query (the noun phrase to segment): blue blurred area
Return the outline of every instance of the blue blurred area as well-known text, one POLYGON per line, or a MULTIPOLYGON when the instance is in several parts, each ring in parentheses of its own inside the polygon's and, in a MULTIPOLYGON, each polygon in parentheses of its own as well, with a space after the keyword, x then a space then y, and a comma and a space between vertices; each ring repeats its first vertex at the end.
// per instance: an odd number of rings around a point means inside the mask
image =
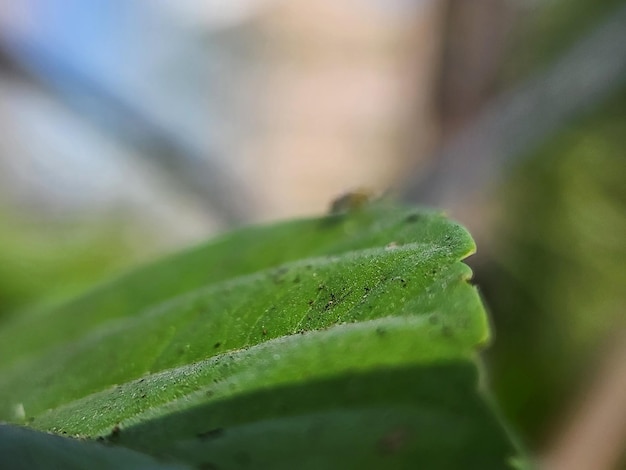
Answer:
MULTIPOLYGON (((141 2, 90 0, 86 1, 68 0, 26 0, 18 5, 28 19, 2 30, 7 51, 37 77, 68 98, 84 107, 94 107, 106 119, 106 100, 113 100, 164 125, 173 131, 183 133, 187 139, 203 141, 214 125, 205 125, 210 110, 198 105, 198 95, 212 92, 213 81, 208 64, 214 61, 227 68, 225 56, 212 57, 213 53, 220 54, 209 47, 198 48, 202 38, 195 37, 192 31, 185 30, 156 6, 148 8, 141 2)), ((120 116, 107 116, 111 121, 120 116)))
POLYGON ((78 292, 106 274, 145 259, 150 254, 205 238, 218 227, 242 220, 248 200, 242 184, 235 175, 236 139, 245 130, 247 108, 241 105, 244 87, 237 82, 250 82, 250 75, 241 71, 250 65, 245 59, 247 43, 235 31, 251 3, 242 1, 238 16, 231 8, 207 22, 193 14, 201 2, 89 0, 6 0, 0 7, 0 50, 5 60, 0 60, 0 220, 0 315, 36 302, 57 301, 78 292))
MULTIPOLYGON (((241 207, 227 201, 220 193, 229 194, 225 188, 241 185, 236 180, 232 155, 237 152, 232 145, 245 130, 247 110, 240 106, 241 93, 237 90, 249 88, 242 84, 250 79, 241 69, 249 65, 238 56, 246 52, 240 41, 222 38, 223 32, 218 28, 189 27, 175 11, 172 2, 153 2, 29 0, 23 2, 8 2, 0 35, 5 53, 33 79, 55 94, 57 99, 98 131, 128 148, 124 152, 143 158, 160 167, 180 182, 186 192, 196 193, 213 207, 213 217, 229 222, 240 220, 243 216, 241 207)), ((96 145, 80 155, 86 162, 98 159, 101 149, 96 145)), ((55 128, 55 118, 49 115, 50 127, 55 128)), ((72 130, 65 126, 61 132, 71 135, 72 130)), ((84 130, 74 129, 76 134, 84 134, 84 130)))

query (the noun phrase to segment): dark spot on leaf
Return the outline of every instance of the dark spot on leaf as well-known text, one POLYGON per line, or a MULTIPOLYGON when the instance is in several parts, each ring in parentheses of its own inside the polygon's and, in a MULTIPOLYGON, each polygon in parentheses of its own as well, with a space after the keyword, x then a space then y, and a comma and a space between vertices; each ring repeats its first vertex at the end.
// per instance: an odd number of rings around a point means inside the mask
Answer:
POLYGON ((409 437, 409 433, 405 427, 399 427, 390 431, 379 439, 377 443, 378 444, 378 448, 381 453, 389 455, 394 454, 403 449, 406 445, 409 437))
POLYGON ((116 424, 111 431, 107 438, 110 441, 117 441, 119 438, 121 431, 119 424, 116 424))
POLYGON ((294 278, 293 283, 300 283, 301 280, 300 275, 298 275, 294 278))
POLYGON ((308 303, 309 306, 311 306, 315 303, 314 302, 313 300, 309 300, 308 303))
POLYGON ((289 268, 283 266, 276 269, 270 273, 270 277, 271 277, 274 283, 278 284, 283 283, 285 275, 289 272, 289 268))
POLYGON ((196 434, 197 437, 202 440, 211 440, 222 437, 224 434, 224 429, 222 428, 215 428, 210 430, 196 434))
POLYGON ((391 280, 393 281, 397 281, 401 283, 402 287, 406 287, 407 283, 405 279, 401 277, 395 277, 391 280))
POLYGON ((379 326, 379 327, 376 328, 376 331, 377 335, 382 336, 384 336, 387 332, 384 328, 379 326))
POLYGON ((145 399, 147 396, 146 392, 145 394, 144 392, 141 396, 142 399, 145 399))
POLYGON ((319 284, 317 290, 320 291, 326 289, 326 286, 323 284, 319 284))
POLYGON ((216 349, 220 347, 222 343, 221 342, 217 342, 214 344, 214 348, 216 349))
POLYGON ((410 223, 414 223, 420 220, 422 217, 421 215, 416 213, 411 213, 413 214, 409 214, 406 218, 405 221, 410 223))

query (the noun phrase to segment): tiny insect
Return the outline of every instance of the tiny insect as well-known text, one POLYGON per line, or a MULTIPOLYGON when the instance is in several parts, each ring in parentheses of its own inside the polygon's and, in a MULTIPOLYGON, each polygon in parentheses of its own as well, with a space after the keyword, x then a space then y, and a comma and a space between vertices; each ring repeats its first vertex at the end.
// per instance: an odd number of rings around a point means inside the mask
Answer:
POLYGON ((374 191, 368 188, 360 188, 353 191, 349 192, 342 195, 332 201, 329 212, 331 214, 335 214, 349 212, 361 209, 368 203, 377 198, 378 194, 374 191))

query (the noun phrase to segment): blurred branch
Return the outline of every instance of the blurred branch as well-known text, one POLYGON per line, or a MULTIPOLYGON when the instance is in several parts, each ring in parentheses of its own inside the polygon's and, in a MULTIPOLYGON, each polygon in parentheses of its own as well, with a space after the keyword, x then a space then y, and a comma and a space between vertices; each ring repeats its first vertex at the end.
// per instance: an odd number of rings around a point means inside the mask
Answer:
POLYGON ((488 104, 471 124, 446 143, 432 159, 432 166, 408 184, 404 191, 406 200, 449 208, 462 203, 467 199, 484 192, 484 188, 508 166, 513 164, 551 134, 563 127, 566 123, 609 96, 626 81, 626 6, 622 6, 598 27, 578 42, 551 67, 509 92, 505 93, 488 104))
POLYGON ((35 83, 54 93, 55 97, 66 106, 86 118, 93 125, 134 150, 129 155, 142 157, 145 162, 160 169, 160 173, 184 193, 190 194, 207 206, 207 212, 228 226, 248 220, 252 197, 248 195, 242 183, 224 166, 219 158, 213 157, 205 149, 199 148, 120 97, 101 83, 90 78, 64 61, 62 57, 22 45, 21 50, 27 50, 29 57, 36 57, 38 70, 15 61, 10 53, 3 54, 14 74, 19 74, 24 79, 35 83))
POLYGON ((512 3, 499 0, 475 0, 471 2, 460 2, 453 0, 446 0, 447 17, 444 38, 444 45, 438 83, 439 114, 444 139, 456 129, 461 128, 464 122, 472 118, 493 93, 491 91, 502 64, 502 60, 507 48, 507 38, 514 23, 516 9, 512 3))

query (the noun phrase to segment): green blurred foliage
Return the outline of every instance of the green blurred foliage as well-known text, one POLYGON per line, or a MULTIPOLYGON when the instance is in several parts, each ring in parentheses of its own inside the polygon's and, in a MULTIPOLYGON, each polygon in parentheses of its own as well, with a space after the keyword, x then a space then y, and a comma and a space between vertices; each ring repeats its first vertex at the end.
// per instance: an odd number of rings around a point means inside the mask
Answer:
POLYGON ((0 318, 10 313, 44 304, 56 303, 74 295, 111 273, 122 269, 144 258, 153 246, 147 238, 142 237, 143 242, 141 248, 132 243, 131 225, 116 217, 69 221, 64 219, 40 218, 16 214, 7 210, 0 210, 0 318))
POLYGON ((548 141, 510 175, 501 190, 504 200, 492 265, 488 272, 481 272, 481 282, 494 317, 497 339, 489 354, 495 389, 504 410, 531 443, 540 444, 552 432, 551 422, 564 411, 591 373, 613 332, 626 327, 626 169, 624 150, 626 146, 626 88, 604 105, 548 141))
MULTIPOLYGON (((614 331, 626 325, 626 243, 626 166, 623 161, 626 144, 626 92, 625 88, 566 126, 564 130, 550 137, 509 172, 498 191, 500 210, 489 261, 476 274, 494 318, 496 341, 487 354, 494 390, 505 414, 530 446, 539 450, 557 431, 563 417, 588 381, 614 331)), ((625 0, 554 0, 538 3, 520 23, 500 76, 502 87, 521 81, 556 61, 575 43, 604 21, 625 0)))

